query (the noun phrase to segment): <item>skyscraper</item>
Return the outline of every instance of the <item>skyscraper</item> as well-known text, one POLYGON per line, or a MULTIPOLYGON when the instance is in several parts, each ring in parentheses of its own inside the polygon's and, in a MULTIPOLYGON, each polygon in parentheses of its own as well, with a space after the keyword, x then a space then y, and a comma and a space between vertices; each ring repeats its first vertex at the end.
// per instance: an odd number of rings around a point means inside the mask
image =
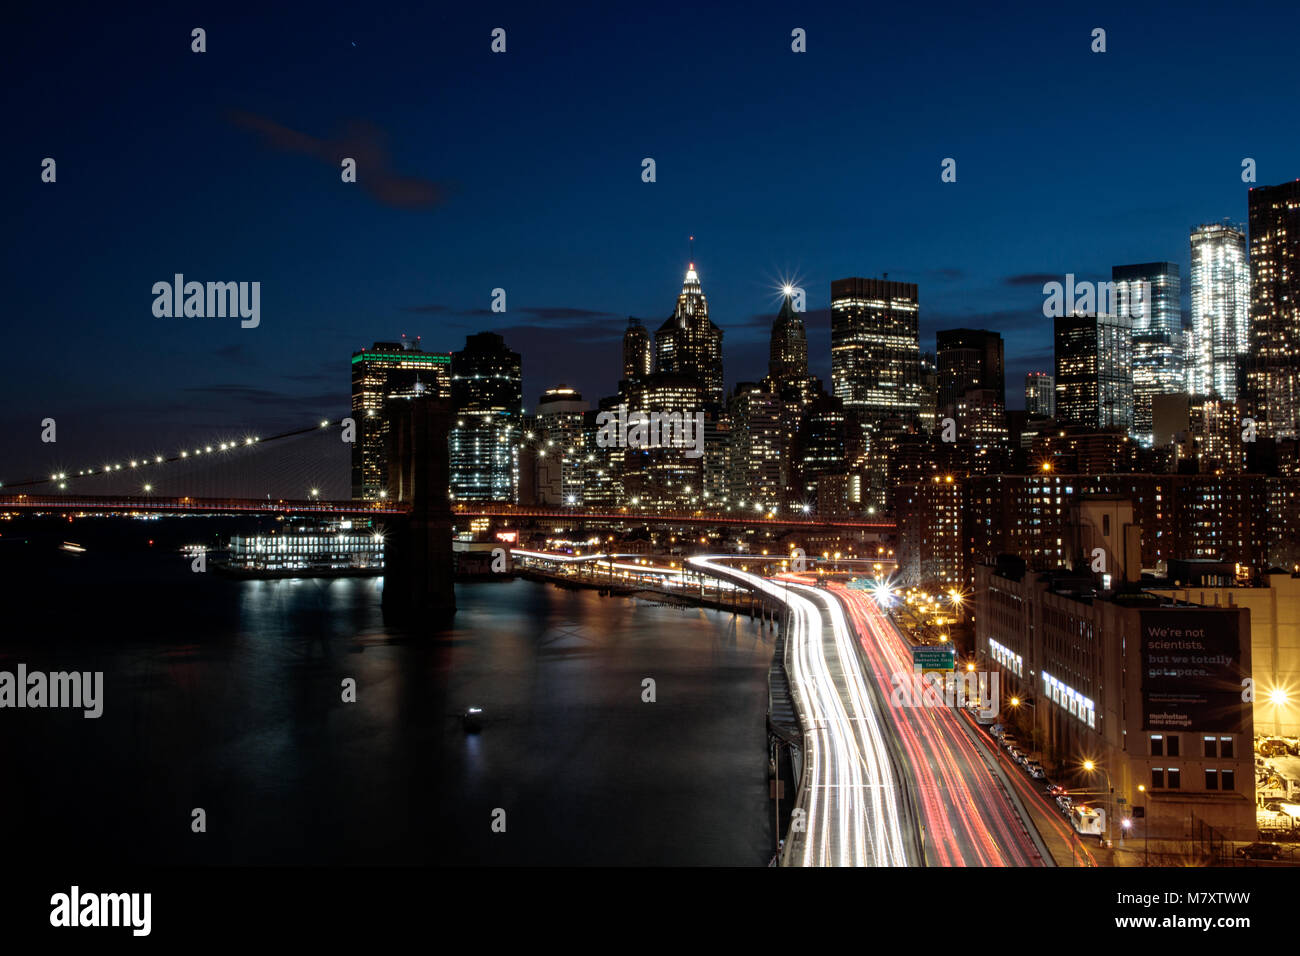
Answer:
POLYGON ((770 335, 769 352, 769 380, 778 393, 787 388, 798 389, 804 402, 811 400, 809 393, 810 378, 808 367, 808 352, 805 325, 794 309, 791 294, 786 292, 777 318, 773 323, 770 335))
POLYGON ((1225 223, 1198 226, 1190 235, 1191 261, 1190 279, 1192 332, 1188 360, 1188 389, 1197 395, 1214 393, 1231 400, 1237 397, 1238 366, 1249 345, 1249 279, 1244 232, 1225 223))
MULTIPOLYGON (((697 503, 703 492, 703 457, 685 454, 689 450, 661 437, 659 446, 626 447, 621 449, 621 478, 626 501, 642 508, 683 508, 697 503)), ((701 386, 698 376, 660 371, 630 384, 628 392, 628 411, 639 415, 678 414, 693 421, 696 414, 701 412, 701 386)))
POLYGON ((653 369, 653 355, 649 333, 638 318, 629 317, 628 325, 623 338, 623 379, 630 380, 649 376, 653 369))
POLYGON ((922 354, 920 361, 920 422, 922 432, 928 435, 933 433, 937 425, 938 417, 938 374, 935 354, 927 352, 922 354))
POLYGON ((786 477, 782 467, 786 464, 787 433, 785 409, 780 399, 758 383, 743 382, 737 384, 729 404, 731 473, 730 478, 730 497, 732 506, 748 508, 757 511, 779 504, 784 500, 786 477))
POLYGON ((1263 434, 1275 438, 1300 438, 1300 179, 1277 186, 1252 188, 1249 197, 1250 268, 1251 274, 1251 346, 1247 374, 1250 401, 1247 411, 1253 413, 1263 434))
POLYGON ((520 355, 507 347, 502 337, 496 333, 486 332, 467 337, 465 349, 451 354, 452 398, 456 412, 450 438, 451 492, 457 500, 510 501, 516 493, 517 451, 522 411, 522 380, 520 355))
POLYGON ((536 499, 538 504, 562 504, 570 506, 584 505, 584 480, 588 458, 586 447, 584 424, 589 405, 577 390, 563 384, 546 390, 539 398, 533 420, 535 430, 531 438, 526 434, 525 439, 536 458, 536 499))
POLYGON ((384 403, 390 398, 409 398, 421 393, 442 399, 451 398, 451 353, 423 352, 419 346, 419 339, 408 340, 404 337, 400 342, 376 342, 371 349, 362 349, 352 355, 352 416, 356 424, 355 440, 351 450, 352 497, 356 499, 374 500, 385 496, 388 480, 387 450, 388 420, 384 413, 384 403))
POLYGON ((1132 320, 1126 316, 1086 315, 1056 316, 1054 337, 1055 367, 1056 417, 1061 424, 1083 426, 1089 428, 1118 428, 1128 434, 1133 428, 1132 320))
POLYGON ((831 281, 832 359, 833 394, 844 402, 846 409, 857 409, 867 427, 874 429, 892 417, 909 424, 920 419, 920 353, 918 331, 918 288, 915 284, 871 278, 854 277, 831 281))
POLYGON ((1055 392, 1053 375, 1045 372, 1027 372, 1025 382, 1025 410, 1030 417, 1055 418, 1055 392))
POLYGON ((720 408, 724 400, 722 361, 722 330, 710 320, 708 306, 694 264, 690 263, 674 312, 657 331, 655 346, 657 372, 691 376, 700 379, 704 402, 720 408))
POLYGON ((1178 265, 1172 263, 1157 262, 1112 267, 1112 275, 1118 314, 1132 318, 1134 413, 1133 437, 1149 447, 1152 442, 1152 401, 1154 395, 1182 392, 1187 390, 1186 347, 1181 325, 1180 276, 1178 265))
POLYGON ((936 335, 936 351, 938 382, 938 410, 941 415, 950 416, 967 389, 992 389, 1005 407, 1004 349, 1001 334, 991 331, 960 328, 938 331, 936 335))

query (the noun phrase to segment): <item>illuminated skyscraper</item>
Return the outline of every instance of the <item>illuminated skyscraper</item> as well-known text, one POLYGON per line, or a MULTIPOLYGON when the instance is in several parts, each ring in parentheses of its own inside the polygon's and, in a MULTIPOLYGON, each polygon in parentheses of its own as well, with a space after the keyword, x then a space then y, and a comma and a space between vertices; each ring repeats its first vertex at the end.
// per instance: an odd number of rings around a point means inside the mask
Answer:
POLYGON ((578 391, 564 384, 547 390, 540 396, 533 419, 535 431, 531 437, 525 434, 525 443, 536 457, 536 480, 537 504, 584 505, 584 478, 587 464, 595 464, 594 454, 589 462, 583 422, 590 407, 578 391))
POLYGON ((922 432, 927 435, 934 432, 938 421, 938 372, 935 354, 926 352, 922 355, 920 361, 920 420, 922 432))
POLYGON ((1181 326, 1180 275, 1178 266, 1171 262, 1113 266, 1112 275, 1118 314, 1132 318, 1134 411, 1133 437, 1149 447, 1152 442, 1152 400, 1154 395, 1183 392, 1187 389, 1186 346, 1181 326))
POLYGON ((1246 409, 1257 419, 1261 433, 1276 438, 1300 438, 1300 180, 1276 186, 1252 188, 1249 195, 1251 295, 1251 352, 1247 368, 1250 402, 1246 409))
POLYGON ((352 497, 356 499, 375 500, 384 496, 388 481, 387 441, 388 421, 384 413, 384 403, 391 398, 409 398, 421 393, 442 399, 451 398, 451 353, 424 352, 419 347, 419 339, 407 340, 404 336, 401 342, 376 342, 372 348, 355 352, 351 358, 352 381, 352 417, 356 424, 355 442, 351 450, 352 497))
POLYGON ((708 306, 694 264, 690 263, 674 312, 656 332, 656 372, 697 377, 701 384, 704 402, 720 408, 724 398, 722 362, 722 330, 710 320, 708 306))
POLYGON ((731 465, 730 490, 731 506, 759 511, 781 503, 785 496, 786 475, 783 470, 787 441, 786 410, 780 399, 758 383, 738 383, 729 404, 731 465))
POLYGON ((1055 417, 1055 392, 1053 375, 1045 372, 1027 372, 1025 382, 1025 410, 1030 417, 1055 417))
POLYGON ((649 333, 638 318, 629 317, 628 325, 623 338, 623 379, 630 380, 649 376, 653 369, 653 355, 649 333))
POLYGON ((508 348, 500 335, 487 332, 467 337, 465 349, 452 354, 452 398, 456 413, 450 437, 451 492, 456 500, 511 501, 516 495, 517 454, 522 412, 522 383, 520 354, 508 348))
POLYGON ((802 392, 807 392, 809 381, 807 340, 804 323, 794 309, 791 296, 788 292, 784 297, 780 311, 771 329, 769 349, 769 380, 778 388, 794 386, 802 392))
POLYGON ((1235 401, 1239 365, 1249 346, 1249 279, 1244 232, 1226 223, 1199 226, 1190 234, 1191 262, 1190 281, 1192 326, 1188 365, 1188 390, 1195 394, 1215 394, 1235 401))
POLYGON ((1111 315, 1069 315, 1055 317, 1054 343, 1055 361, 1056 418, 1061 424, 1083 426, 1089 428, 1119 428, 1127 435, 1133 428, 1132 331, 1130 318, 1111 315))
POLYGON ((918 287, 914 284, 879 279, 855 277, 831 281, 832 362, 833 394, 844 402, 846 409, 858 409, 867 428, 875 429, 892 417, 909 424, 919 420, 921 403, 920 386, 920 353, 918 333, 918 287))
MULTIPOLYGON (((703 455, 688 455, 693 449, 676 445, 662 433, 657 446, 622 448, 621 480, 626 503, 645 508, 684 508, 697 504, 703 493, 703 455)), ((657 371, 647 378, 638 380, 629 387, 627 412, 645 416, 677 414, 694 422, 694 416, 702 411, 701 388, 698 376, 657 371)))

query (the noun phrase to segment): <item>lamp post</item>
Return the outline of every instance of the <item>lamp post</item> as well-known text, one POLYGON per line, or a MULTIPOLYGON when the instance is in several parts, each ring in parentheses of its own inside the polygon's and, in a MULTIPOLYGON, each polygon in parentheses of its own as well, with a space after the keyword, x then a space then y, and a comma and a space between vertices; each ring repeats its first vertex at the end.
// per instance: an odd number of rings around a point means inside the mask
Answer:
MULTIPOLYGON (((1149 856, 1148 852, 1149 846, 1149 818, 1146 814, 1146 807, 1144 803, 1143 815, 1144 855, 1144 867, 1149 865, 1149 856)), ((1139 794, 1145 794, 1146 788, 1144 784, 1138 784, 1138 790, 1139 794)))
POLYGON ((1107 771, 1103 768, 1098 767, 1094 761, 1088 759, 1083 762, 1083 767, 1086 772, 1091 773, 1098 770, 1104 775, 1106 782, 1108 797, 1106 834, 1108 848, 1111 844, 1111 818, 1113 813, 1114 803, 1114 794, 1110 779, 1107 771))

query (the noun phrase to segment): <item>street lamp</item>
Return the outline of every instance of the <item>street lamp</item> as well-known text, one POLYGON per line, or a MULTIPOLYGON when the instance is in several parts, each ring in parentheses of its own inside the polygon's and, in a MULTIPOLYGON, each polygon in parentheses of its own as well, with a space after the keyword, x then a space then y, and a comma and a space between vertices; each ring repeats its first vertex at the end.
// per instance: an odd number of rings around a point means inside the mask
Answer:
POLYGON ((1111 818, 1114 808, 1114 791, 1108 773, 1105 769, 1098 766, 1090 759, 1084 759, 1083 768, 1088 774, 1099 770, 1105 777, 1108 796, 1106 833, 1108 848, 1111 844, 1111 818))
MULTIPOLYGON (((1148 866, 1149 826, 1149 817, 1146 816, 1144 804, 1143 816, 1144 822, 1143 828, 1144 834, 1144 866, 1148 866)), ((1145 794, 1146 788, 1144 784, 1138 784, 1138 790, 1139 794, 1145 794)))

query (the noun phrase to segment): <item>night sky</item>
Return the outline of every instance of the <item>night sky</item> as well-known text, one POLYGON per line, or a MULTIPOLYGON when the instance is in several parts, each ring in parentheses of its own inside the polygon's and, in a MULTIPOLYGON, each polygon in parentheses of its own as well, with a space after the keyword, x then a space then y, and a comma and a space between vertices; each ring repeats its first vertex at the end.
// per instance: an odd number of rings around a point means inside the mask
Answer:
POLYGON ((351 352, 406 332, 436 350, 460 349, 468 332, 498 330, 523 357, 526 407, 549 385, 572 383, 591 401, 615 391, 627 315, 658 325, 672 310, 688 258, 688 234, 714 321, 723 328, 727 385, 765 374, 768 330, 786 277, 806 287, 812 369, 829 383, 829 283, 834 277, 888 275, 919 284, 923 350, 933 351, 935 330, 960 325, 998 329, 1006 337, 1008 404, 1019 407, 1024 371, 1051 368, 1050 322, 1041 315, 1043 281, 1109 277, 1111 264, 1170 259, 1187 271, 1188 229, 1199 222, 1246 218, 1242 158, 1257 160, 1259 185, 1300 177, 1295 4, 1160 5, 1150 14, 1094 3, 1013 10, 990 5, 858 4, 817 12, 803 4, 754 2, 729 6, 635 4, 549 10, 468 5, 418 16, 363 3, 237 16, 215 6, 97 19, 66 9, 12 12, 6 38, 5 259, 9 356, 0 421, 0 481, 246 429, 266 432, 348 413, 351 352), (152 285, 179 272, 196 281, 261 281, 261 326, 242 330, 237 318, 154 318, 152 285), (358 158, 358 184, 340 182, 341 157, 358 158), (58 445, 40 443, 42 418, 57 419, 58 445), (507 289, 507 314, 487 312, 494 287, 507 289), (492 28, 507 29, 507 53, 490 53, 492 28), (207 53, 191 53, 191 28, 207 29, 207 53), (1090 52, 1092 28, 1107 29, 1107 53, 1090 52), (792 28, 806 29, 808 53, 791 53, 792 28), (957 159, 957 183, 939 181, 943 158, 957 159), (42 158, 57 160, 57 183, 40 182, 42 158), (641 182, 642 158, 656 159, 658 182, 641 182))

